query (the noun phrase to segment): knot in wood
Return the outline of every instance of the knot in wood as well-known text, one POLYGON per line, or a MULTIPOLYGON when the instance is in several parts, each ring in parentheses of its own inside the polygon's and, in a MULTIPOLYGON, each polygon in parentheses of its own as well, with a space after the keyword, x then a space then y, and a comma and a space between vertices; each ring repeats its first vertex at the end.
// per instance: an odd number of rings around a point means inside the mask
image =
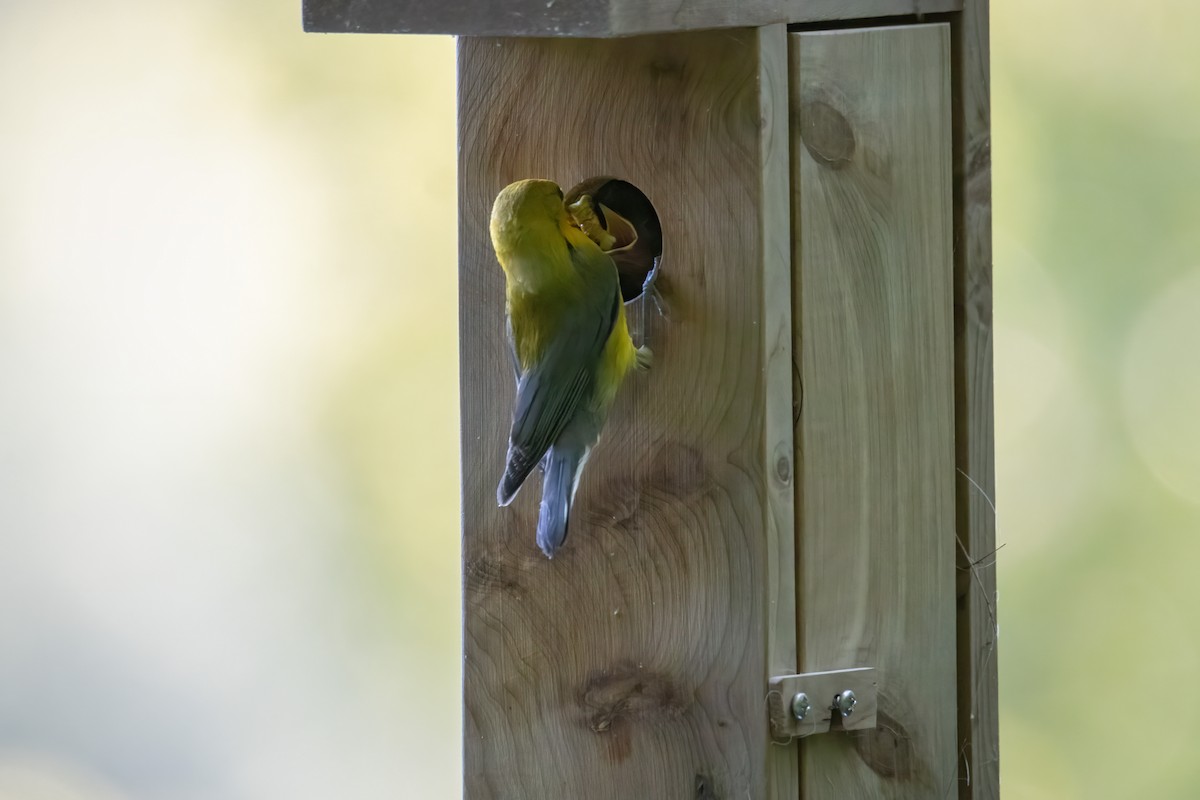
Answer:
POLYGON ((785 446, 781 444, 776 447, 775 454, 775 471, 777 479, 784 485, 790 485, 792 477, 792 467, 790 454, 785 446))
POLYGON ((856 149, 856 140, 852 126, 843 114, 831 105, 822 100, 811 100, 802 103, 800 112, 802 140, 811 157, 819 163, 832 169, 841 169, 848 165, 853 159, 856 149))

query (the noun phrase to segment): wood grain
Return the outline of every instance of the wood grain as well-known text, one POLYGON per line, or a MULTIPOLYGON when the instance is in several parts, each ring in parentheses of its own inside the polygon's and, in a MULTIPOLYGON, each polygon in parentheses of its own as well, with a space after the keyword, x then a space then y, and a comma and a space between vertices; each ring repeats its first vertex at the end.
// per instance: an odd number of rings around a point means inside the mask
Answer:
POLYGON ((796 749, 769 743, 764 694, 772 671, 794 671, 795 623, 788 569, 793 536, 788 245, 787 184, 785 31, 777 27, 617 40, 462 39, 459 46, 461 376, 463 469, 465 780, 468 800, 491 798, 795 798, 796 749), (503 282, 486 233, 491 200, 507 182, 529 176, 551 177, 566 186, 593 175, 614 175, 636 183, 656 205, 665 233, 659 284, 671 317, 633 315, 656 360, 651 372, 634 375, 623 389, 577 492, 571 536, 552 562, 533 544, 539 487, 527 487, 509 509, 496 509, 493 490, 501 469, 514 388, 503 341, 503 282))
POLYGON ((794 312, 798 315, 799 393, 804 398, 797 431, 801 672, 867 666, 878 668, 878 726, 870 734, 812 736, 801 744, 802 795, 807 800, 854 797, 939 798, 953 791, 956 772, 954 505, 955 500, 950 77, 949 26, 940 24, 791 34, 795 264, 794 312))
POLYGON ((614 37, 689 30, 759 26, 780 23, 801 23, 948 12, 962 9, 964 0, 504 0, 317 0, 303 0, 303 29, 312 32, 413 33, 482 36, 523 36, 614 37))
POLYGON ((989 12, 988 0, 969 0, 953 23, 955 161, 954 172, 956 427, 958 479, 957 528, 961 545, 958 551, 958 620, 960 777, 960 800, 996 800, 999 796, 999 745, 997 665, 996 568, 992 330, 992 285, 989 12))

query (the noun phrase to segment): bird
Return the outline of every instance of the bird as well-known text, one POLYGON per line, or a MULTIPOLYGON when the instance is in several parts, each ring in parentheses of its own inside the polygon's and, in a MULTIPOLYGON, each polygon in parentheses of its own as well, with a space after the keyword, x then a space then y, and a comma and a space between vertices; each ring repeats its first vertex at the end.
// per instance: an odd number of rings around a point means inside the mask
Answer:
POLYGON ((506 278, 506 330, 517 386, 504 472, 496 491, 499 507, 509 506, 535 467, 543 468, 543 487, 536 534, 536 545, 551 559, 566 540, 571 507, 582 473, 620 386, 631 371, 650 367, 653 357, 649 348, 635 346, 628 330, 616 264, 569 214, 561 188, 551 180, 523 179, 504 187, 495 199, 489 224, 494 251, 506 278))

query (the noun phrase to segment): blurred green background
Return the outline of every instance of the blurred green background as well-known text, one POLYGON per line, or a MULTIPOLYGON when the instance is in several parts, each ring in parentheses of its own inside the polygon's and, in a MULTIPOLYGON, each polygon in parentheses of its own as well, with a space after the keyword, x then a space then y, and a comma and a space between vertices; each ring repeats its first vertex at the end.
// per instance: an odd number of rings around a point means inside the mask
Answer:
MULTIPOLYGON (((159 800, 456 797, 460 781, 454 47, 451 38, 303 35, 296 0, 253 3, 60 0, 0 7, 0 800, 159 800)), ((993 8, 996 348, 1002 780, 1008 798, 1193 798, 1200 795, 1200 581, 1191 576, 1200 557, 1200 163, 1200 3, 1006 0, 993 8)))

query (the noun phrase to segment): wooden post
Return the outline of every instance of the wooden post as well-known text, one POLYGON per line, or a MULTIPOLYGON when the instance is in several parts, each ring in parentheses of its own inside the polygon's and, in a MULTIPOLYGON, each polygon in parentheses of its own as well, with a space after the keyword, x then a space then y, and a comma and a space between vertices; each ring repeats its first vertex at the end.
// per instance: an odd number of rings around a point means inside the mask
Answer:
MULTIPOLYGON (((469 799, 631 797, 673 800, 998 796, 993 571, 978 563, 994 549, 991 491, 990 231, 986 0, 508 0, 303 0, 308 30, 459 34, 460 327, 462 380, 465 796, 469 799), (506 183, 525 177, 553 178, 565 188, 602 174, 633 182, 653 201, 663 226, 662 317, 650 302, 630 306, 631 322, 655 352, 655 366, 624 386, 577 494, 570 539, 551 562, 535 548, 538 487, 527 488, 510 508, 495 508, 514 387, 504 345, 503 281, 486 232, 491 201, 506 183), (807 686, 825 694, 840 675, 856 675, 875 724, 859 717, 795 744, 804 721, 770 727, 792 704, 772 687, 807 686)), ((830 698, 814 697, 821 730, 831 726, 830 698)))
POLYGON ((958 569, 959 742, 962 777, 959 784, 961 800, 994 800, 999 797, 999 738, 998 721, 996 564, 992 334, 992 287, 990 85, 988 0, 967 0, 962 13, 953 16, 954 56, 953 68, 955 145, 954 182, 956 417, 958 569))

